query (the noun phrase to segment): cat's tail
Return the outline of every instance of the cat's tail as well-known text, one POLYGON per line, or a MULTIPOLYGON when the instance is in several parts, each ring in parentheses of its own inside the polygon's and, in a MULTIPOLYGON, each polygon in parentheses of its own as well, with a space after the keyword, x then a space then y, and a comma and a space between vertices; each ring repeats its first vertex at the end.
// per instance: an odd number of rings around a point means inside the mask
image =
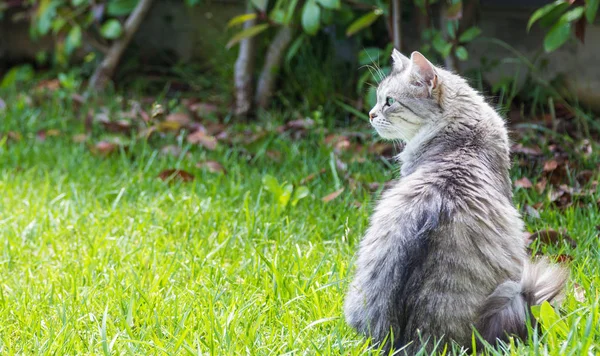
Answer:
MULTIPOLYGON (((482 338, 491 344, 495 344, 497 339, 506 341, 509 335, 515 335, 525 340, 527 336, 527 322, 530 314, 529 307, 533 305, 538 305, 545 301, 556 301, 561 296, 568 274, 566 270, 556 265, 550 264, 545 258, 533 263, 526 263, 520 282, 512 281, 507 281, 499 285, 495 290, 486 300, 480 312, 476 327, 482 338)), ((532 327, 535 321, 531 318, 532 327)))

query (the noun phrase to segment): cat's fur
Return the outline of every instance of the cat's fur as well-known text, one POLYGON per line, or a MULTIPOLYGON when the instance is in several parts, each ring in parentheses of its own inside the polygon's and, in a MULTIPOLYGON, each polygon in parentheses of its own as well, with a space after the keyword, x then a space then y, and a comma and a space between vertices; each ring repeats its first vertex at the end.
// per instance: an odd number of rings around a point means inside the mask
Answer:
POLYGON ((429 340, 429 350, 434 339, 452 340, 466 347, 471 346, 473 327, 491 344, 509 335, 526 336, 528 306, 558 297, 568 276, 565 271, 544 261, 530 262, 526 253, 522 221, 512 202, 508 135, 503 120, 465 80, 450 72, 434 66, 417 51, 409 59, 394 49, 392 73, 380 83, 377 92, 378 103, 370 113, 372 125, 383 138, 407 142, 400 156, 402 175, 392 188, 384 192, 371 218, 371 222, 357 254, 356 271, 345 301, 346 321, 359 331, 371 336, 377 344, 387 338, 393 347, 400 348, 412 342, 405 349, 409 353, 417 351, 421 340, 429 340))

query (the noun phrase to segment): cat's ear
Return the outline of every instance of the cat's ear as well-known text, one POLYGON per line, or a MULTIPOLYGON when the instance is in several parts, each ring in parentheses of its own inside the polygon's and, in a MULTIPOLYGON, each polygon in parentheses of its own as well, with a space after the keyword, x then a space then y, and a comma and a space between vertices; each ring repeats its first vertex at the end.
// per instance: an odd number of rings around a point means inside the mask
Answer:
POLYGON ((410 64, 410 59, 402 54, 396 49, 394 48, 392 52, 393 67, 394 71, 399 72, 403 70, 409 66, 410 64))
POLYGON ((417 73, 422 80, 428 87, 430 92, 438 86, 438 77, 435 70, 434 66, 419 52, 416 51, 411 54, 411 59, 413 71, 417 73))

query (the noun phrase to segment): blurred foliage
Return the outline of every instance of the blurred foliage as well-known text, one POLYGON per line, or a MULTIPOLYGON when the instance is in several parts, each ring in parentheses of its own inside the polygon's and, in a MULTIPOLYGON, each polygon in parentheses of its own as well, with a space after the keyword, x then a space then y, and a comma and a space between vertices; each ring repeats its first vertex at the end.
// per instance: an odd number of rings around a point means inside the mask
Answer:
POLYGON ((552 52, 564 45, 567 41, 573 35, 583 43, 585 36, 585 31, 587 24, 593 24, 596 18, 597 13, 600 0, 559 0, 542 7, 533 13, 528 23, 527 30, 529 31, 534 24, 538 23, 542 28, 547 29, 547 33, 544 38, 543 47, 546 52, 552 52))

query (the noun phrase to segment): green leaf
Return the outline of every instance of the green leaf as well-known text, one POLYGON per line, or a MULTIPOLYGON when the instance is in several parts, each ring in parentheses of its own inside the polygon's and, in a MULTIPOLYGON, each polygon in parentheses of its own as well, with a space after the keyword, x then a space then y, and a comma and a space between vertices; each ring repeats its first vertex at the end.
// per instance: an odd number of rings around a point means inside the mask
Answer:
POLYGON ((116 17, 129 15, 134 9, 137 6, 138 0, 112 0, 108 2, 106 11, 109 16, 116 17))
POLYGON ((306 36, 305 34, 300 34, 296 40, 291 44, 287 52, 286 57, 286 63, 288 66, 295 55, 296 55, 302 44, 303 43, 306 36))
POLYGON ((293 190, 293 185, 291 184, 286 184, 283 188, 278 198, 278 202, 281 207, 286 207, 287 205, 290 200, 293 190))
POLYGON ((73 7, 77 7, 86 3, 87 3, 87 0, 71 0, 71 4, 73 7))
POLYGON ((549 14, 556 9, 564 6, 565 4, 568 8, 569 4, 565 1, 563 0, 559 0, 547 5, 535 11, 530 18, 527 27, 527 31, 529 31, 533 24, 537 21, 549 14))
POLYGON ((434 37, 432 43, 433 47, 437 52, 442 53, 446 50, 445 49, 449 43, 445 40, 442 34, 438 32, 434 37))
POLYGON ((300 186, 295 189, 292 198, 291 203, 293 207, 296 206, 299 201, 300 200, 308 196, 310 193, 309 189, 305 186, 300 186))
POLYGON ((560 21, 556 23, 546 35, 544 39, 544 50, 549 53, 555 50, 561 46, 569 39, 571 31, 571 24, 567 22, 560 21))
POLYGON ((384 12, 380 9, 376 9, 362 16, 356 20, 348 27, 345 34, 349 37, 374 23, 384 12))
POLYGON ((33 67, 28 64, 23 66, 12 67, 4 76, 0 84, 0 88, 5 89, 11 87, 20 82, 27 82, 32 80, 35 74, 33 67))
POLYGON ((276 178, 270 175, 264 175, 262 181, 263 185, 265 188, 267 190, 274 194, 274 195, 279 196, 281 192, 281 189, 278 182, 276 178))
POLYGON ((269 15, 269 18, 274 22, 278 24, 285 24, 286 22, 286 13, 281 9, 273 9, 269 15))
POLYGON ((458 59, 462 61, 464 61, 468 59, 468 52, 465 47, 461 46, 458 46, 455 51, 455 53, 458 59))
POLYGON ((67 54, 68 55, 69 55, 77 48, 81 45, 82 36, 82 32, 80 26, 74 26, 69 32, 66 38, 65 43, 65 50, 67 54))
POLYGON ((477 27, 476 28, 475 26, 468 29, 462 33, 459 37, 459 42, 462 43, 468 43, 481 34, 481 30, 477 27))
POLYGON ((341 4, 340 0, 316 0, 319 4, 325 8, 330 9, 339 9, 341 5, 341 4))
POLYGON ((598 9, 600 2, 600 0, 586 0, 585 13, 586 18, 589 23, 593 23, 596 17, 598 9))
POLYGON ((579 20, 583 14, 585 9, 584 8, 580 6, 573 9, 567 12, 560 17, 559 21, 572 22, 579 20))
POLYGON ((366 48, 359 52, 358 57, 358 59, 359 65, 363 65, 378 64, 380 60, 382 53, 381 49, 374 47, 368 47, 370 48, 366 48))
POLYGON ((458 27, 458 21, 447 21, 446 23, 447 27, 447 31, 449 38, 454 39, 456 36, 456 30, 458 27))
POLYGON ((242 40, 248 38, 255 36, 260 33, 266 30, 269 26, 268 24, 259 24, 243 30, 232 37, 228 43, 227 42, 226 48, 230 48, 242 40))
POLYGON ((545 328, 547 330, 551 328, 556 332, 562 337, 565 338, 569 333, 569 329, 565 321, 560 319, 560 317, 548 302, 544 301, 540 307, 540 313, 539 318, 542 324, 545 328))
POLYGON ((114 19, 110 19, 103 24, 100 30, 101 35, 105 38, 113 40, 118 38, 121 36, 122 32, 122 26, 120 22, 118 20, 114 19))
POLYGON ((316 34, 319 29, 320 25, 320 9, 314 0, 310 0, 305 3, 302 13, 302 19, 301 17, 302 26, 307 34, 313 35, 316 34))
POLYGON ((256 8, 262 12, 265 12, 267 8, 268 4, 268 0, 251 0, 251 2, 256 8))
POLYGON ((37 32, 41 35, 46 35, 49 31, 52 25, 54 19, 57 13, 57 9, 60 5, 60 1, 54 0, 42 0, 39 4, 36 14, 36 26, 37 32))
POLYGON ((245 14, 239 15, 233 18, 228 22, 227 27, 229 28, 234 26, 256 18, 257 17, 256 13, 247 13, 249 14, 245 14))

